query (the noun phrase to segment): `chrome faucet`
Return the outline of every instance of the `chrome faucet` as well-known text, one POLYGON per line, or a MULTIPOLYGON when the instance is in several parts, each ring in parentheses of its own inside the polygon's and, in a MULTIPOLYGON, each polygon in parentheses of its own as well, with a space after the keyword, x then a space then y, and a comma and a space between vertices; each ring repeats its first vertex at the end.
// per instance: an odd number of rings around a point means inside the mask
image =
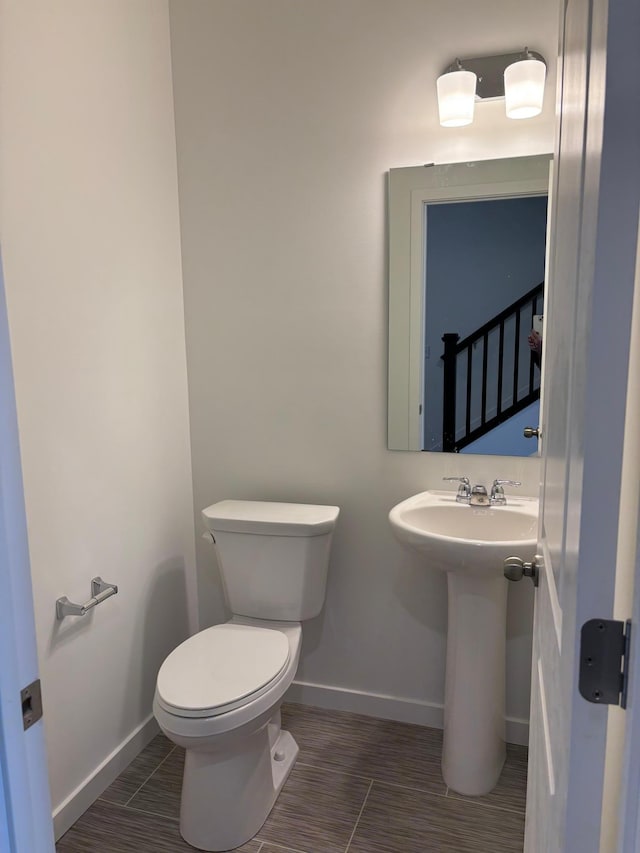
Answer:
POLYGON ((508 479, 495 479, 492 485, 490 500, 491 505, 497 506, 506 505, 507 502, 503 486, 507 485, 512 486, 520 486, 522 482, 508 479))
POLYGON ((490 501, 487 492, 486 487, 482 485, 475 485, 472 489, 468 477, 443 477, 443 481, 454 481, 460 483, 456 497, 457 502, 474 506, 483 505, 488 505, 490 501))
POLYGON ((470 480, 466 477, 457 477, 443 477, 443 481, 452 481, 459 482, 459 485, 456 497, 456 501, 460 503, 469 503, 471 494, 470 480))
POLYGON ((443 481, 452 481, 460 483, 456 496, 456 502, 463 503, 473 506, 497 506, 506 505, 507 502, 503 486, 507 485, 514 486, 520 486, 522 482, 518 481, 505 479, 497 479, 493 482, 490 495, 488 494, 485 486, 481 484, 477 484, 471 487, 468 477, 443 477, 443 481))
POLYGON ((484 485, 478 484, 472 487, 469 503, 472 506, 488 506, 490 503, 490 499, 487 493, 487 489, 484 485))

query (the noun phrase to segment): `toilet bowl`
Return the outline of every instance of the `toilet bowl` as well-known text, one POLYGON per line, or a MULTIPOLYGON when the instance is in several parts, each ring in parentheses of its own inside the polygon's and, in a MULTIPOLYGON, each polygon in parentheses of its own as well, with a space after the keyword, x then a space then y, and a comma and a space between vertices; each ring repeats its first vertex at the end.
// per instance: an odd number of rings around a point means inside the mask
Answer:
POLYGON ((297 758, 298 748, 290 734, 281 730, 279 707, 297 669, 301 644, 301 625, 235 617, 228 622, 201 632, 183 643, 165 661, 159 672, 153 710, 161 729, 169 739, 186 750, 180 817, 182 837, 194 847, 204 850, 230 850, 245 843, 260 830, 297 758))
POLYGON ((167 657, 158 674, 152 711, 166 737, 186 750, 180 810, 180 831, 186 842, 199 850, 226 851, 243 845, 260 830, 292 768, 299 750, 291 734, 280 728, 280 706, 296 672, 300 655, 302 632, 300 621, 318 614, 324 602, 330 543, 339 511, 337 507, 245 501, 223 501, 202 511, 215 546, 228 604, 234 615, 228 622, 208 628, 186 640, 167 657))

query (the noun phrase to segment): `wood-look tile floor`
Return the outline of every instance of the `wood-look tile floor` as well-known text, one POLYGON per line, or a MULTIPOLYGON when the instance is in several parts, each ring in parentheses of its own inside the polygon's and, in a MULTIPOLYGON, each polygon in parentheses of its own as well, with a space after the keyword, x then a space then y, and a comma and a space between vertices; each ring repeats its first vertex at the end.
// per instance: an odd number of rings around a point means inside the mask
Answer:
MULTIPOLYGON (((440 772, 441 731, 433 729, 286 703, 282 710, 283 727, 291 732, 300 747, 300 756, 273 810, 257 836, 237 850, 243 853, 416 853, 522 853, 523 845, 527 758, 525 747, 508 746, 507 760, 498 786, 487 796, 467 799, 447 790, 440 772)), ((61 839, 57 845, 57 853, 187 853, 193 849, 180 838, 178 820, 184 752, 159 734, 61 839)))

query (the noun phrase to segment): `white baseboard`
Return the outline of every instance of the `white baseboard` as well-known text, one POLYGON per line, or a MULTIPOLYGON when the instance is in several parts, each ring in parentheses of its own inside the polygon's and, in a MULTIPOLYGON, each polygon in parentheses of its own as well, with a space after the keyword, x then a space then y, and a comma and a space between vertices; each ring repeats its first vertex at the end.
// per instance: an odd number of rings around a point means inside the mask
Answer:
POLYGON ((59 805, 53 811, 54 834, 57 841, 122 772, 155 736, 160 730, 155 719, 151 714, 132 734, 110 753, 98 767, 59 805))
POLYGON ((505 719, 505 736, 508 743, 528 746, 529 740, 529 721, 524 719, 507 717, 505 719))
MULTIPOLYGON (((442 729, 444 721, 444 706, 418 700, 373 693, 333 686, 294 681, 284 697, 286 701, 334 710, 351 712, 384 719, 427 726, 442 729)), ((528 745, 529 721, 515 718, 506 718, 506 740, 510 743, 528 745)))

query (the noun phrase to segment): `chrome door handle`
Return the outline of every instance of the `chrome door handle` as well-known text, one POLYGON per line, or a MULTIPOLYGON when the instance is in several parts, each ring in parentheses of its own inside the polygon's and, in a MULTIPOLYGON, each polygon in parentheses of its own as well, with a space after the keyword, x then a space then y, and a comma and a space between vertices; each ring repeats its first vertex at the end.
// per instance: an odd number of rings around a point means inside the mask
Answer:
POLYGON ((540 427, 532 427, 526 426, 523 431, 524 438, 530 438, 534 437, 539 438, 541 437, 542 431, 540 427))
POLYGON ((517 556, 510 556, 505 559, 503 565, 504 576, 508 580, 516 582, 522 580, 523 576, 531 578, 536 588, 539 583, 539 576, 540 558, 536 556, 532 562, 526 562, 517 556))

